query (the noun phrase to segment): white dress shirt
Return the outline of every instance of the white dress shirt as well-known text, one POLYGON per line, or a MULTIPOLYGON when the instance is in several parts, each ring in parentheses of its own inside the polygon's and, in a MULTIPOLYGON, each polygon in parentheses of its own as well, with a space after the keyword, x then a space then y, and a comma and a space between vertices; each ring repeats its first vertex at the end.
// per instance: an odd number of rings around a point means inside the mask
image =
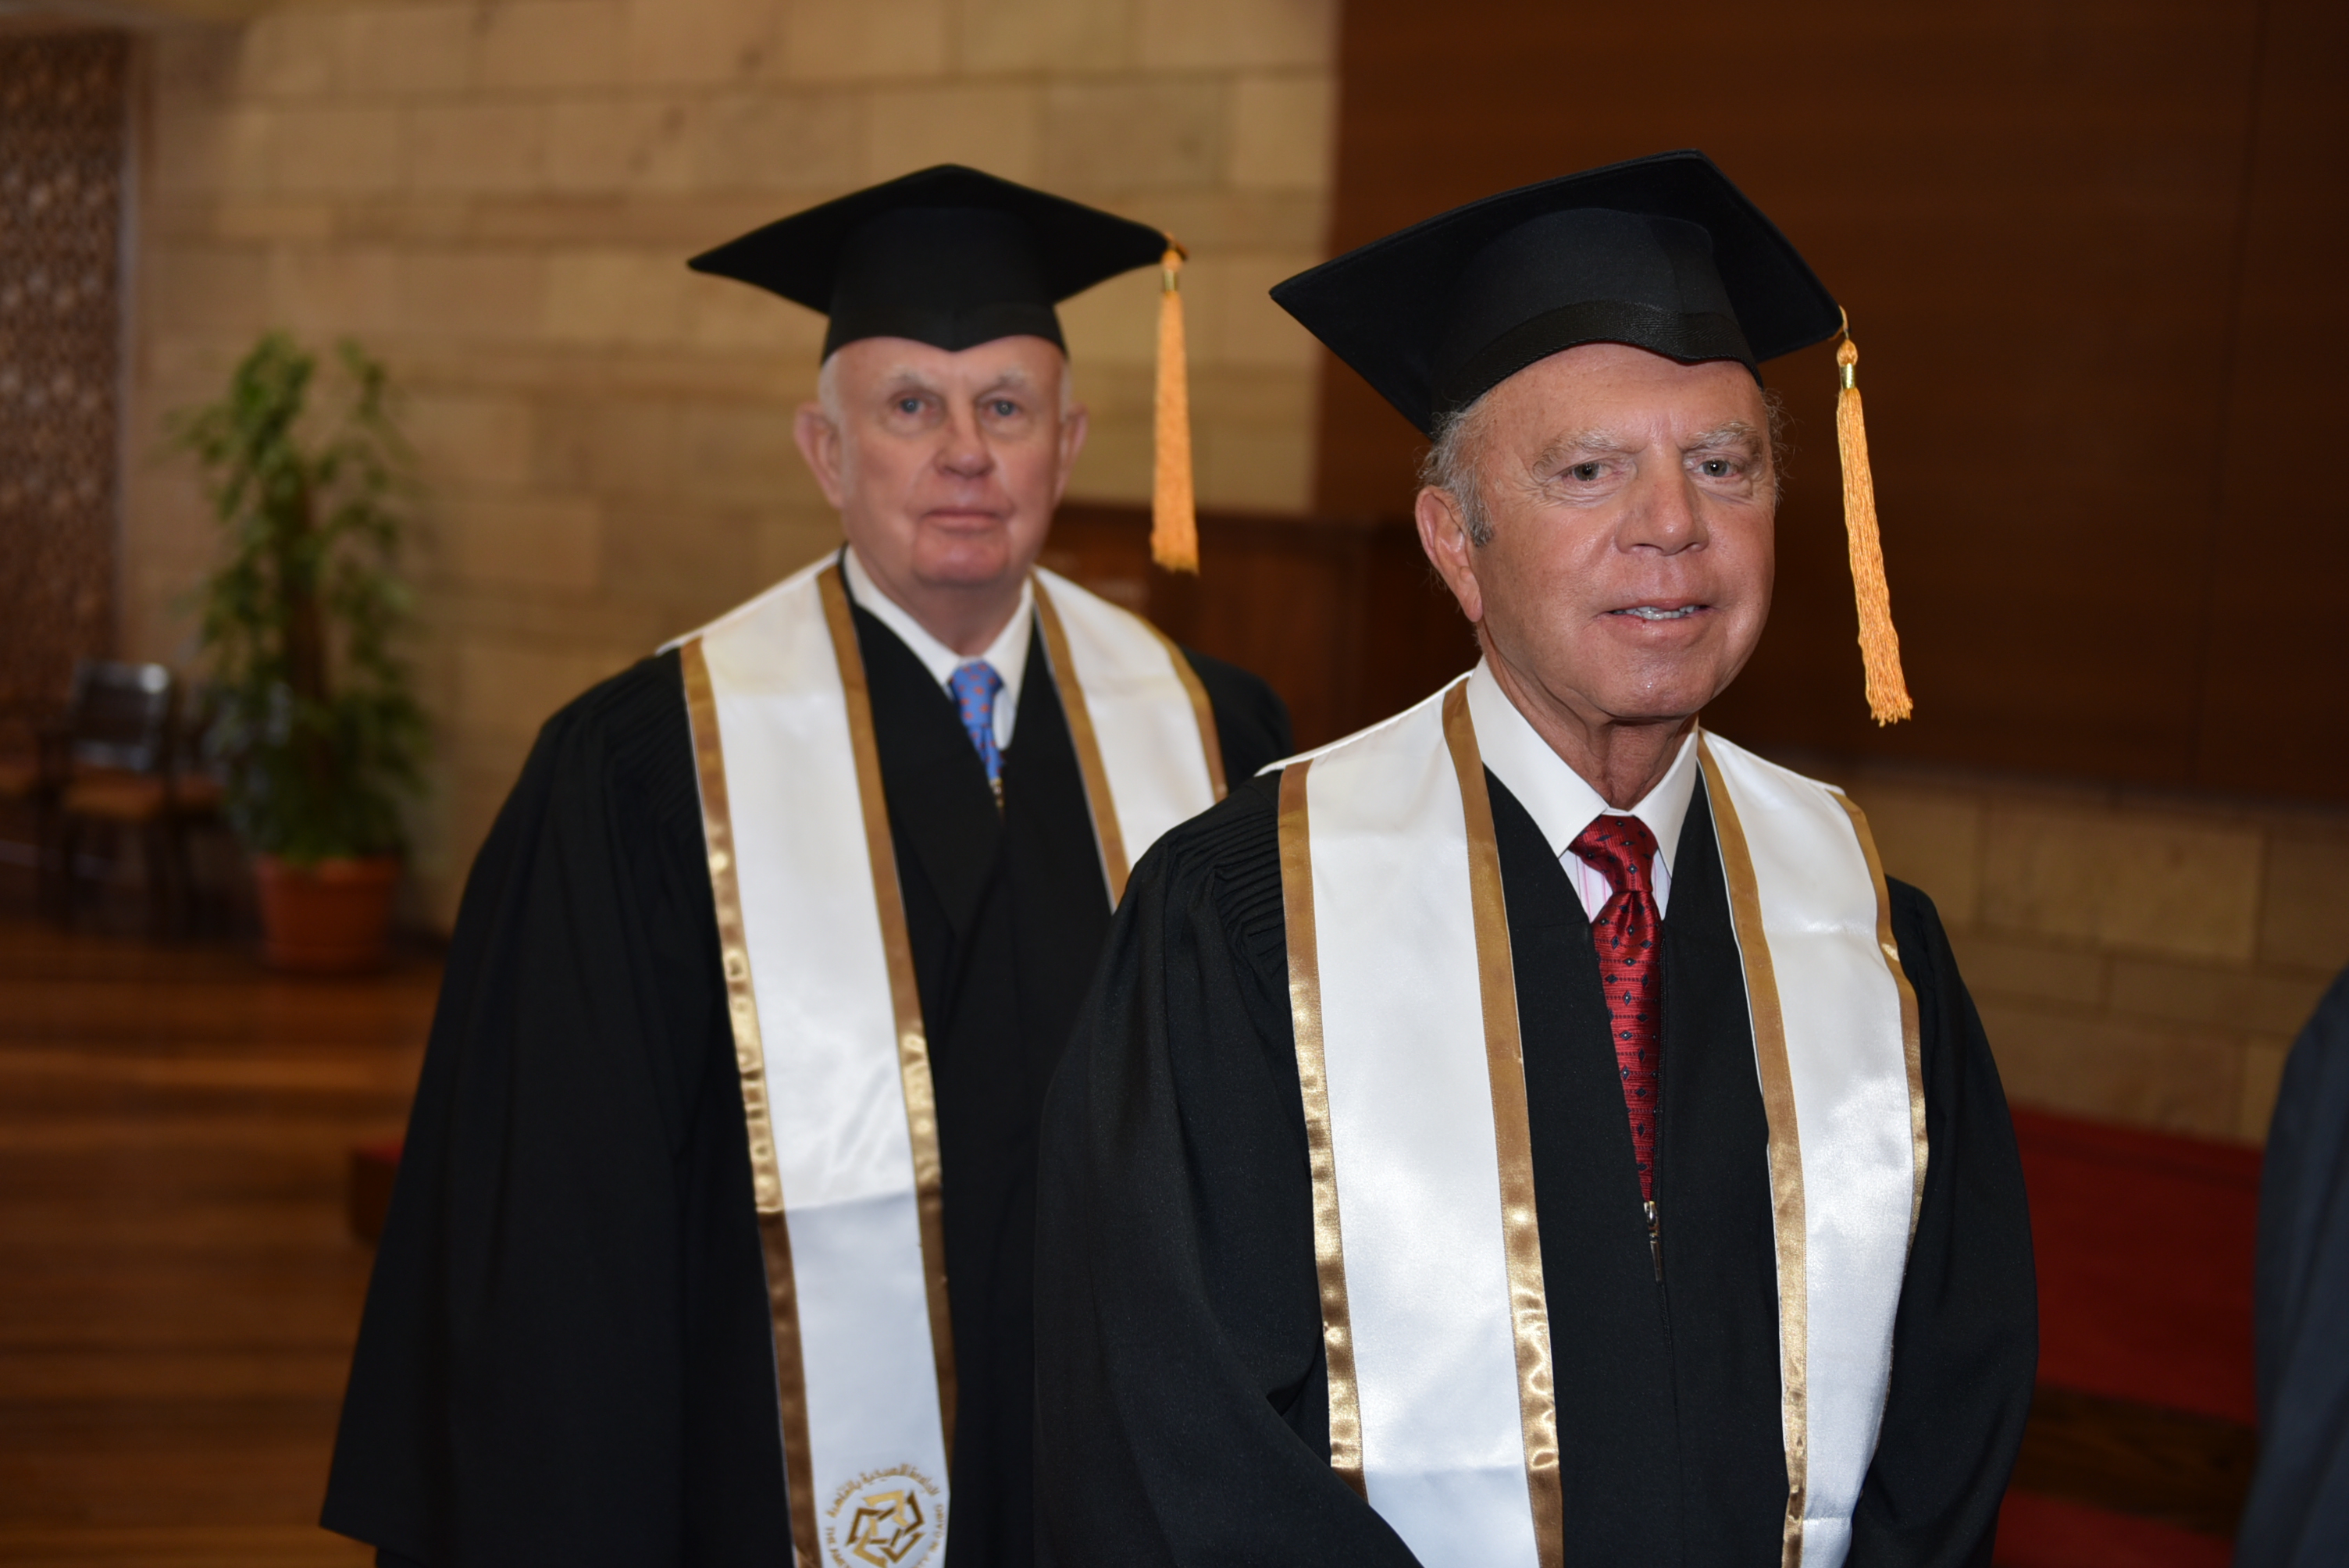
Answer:
POLYGON ((1570 844, 1598 816, 1635 816, 1649 828, 1660 847, 1650 877, 1660 918, 1666 913, 1671 883, 1671 867, 1699 777, 1694 731, 1685 738, 1673 763, 1658 783, 1628 811, 1618 811, 1557 755, 1506 696, 1484 662, 1469 676, 1467 696, 1483 762, 1528 811, 1568 874, 1589 918, 1595 921, 1614 889, 1607 877, 1571 851, 1570 844))
MULTIPOLYGON (((948 684, 955 670, 971 660, 942 644, 875 583, 851 546, 845 552, 844 576, 852 601, 875 616, 912 651, 951 697, 948 684)), ((1023 578, 1017 611, 988 648, 976 657, 989 665, 1003 683, 994 703, 993 726, 999 749, 1009 748, 1034 624, 1032 583, 1023 578)))

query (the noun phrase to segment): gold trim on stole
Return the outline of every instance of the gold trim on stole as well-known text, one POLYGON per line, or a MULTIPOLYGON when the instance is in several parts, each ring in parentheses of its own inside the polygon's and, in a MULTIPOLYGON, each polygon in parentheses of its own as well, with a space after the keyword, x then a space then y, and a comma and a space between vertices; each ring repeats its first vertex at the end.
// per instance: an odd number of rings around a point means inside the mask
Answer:
POLYGON ((951 1466, 956 1429, 957 1387, 943 1229, 943 1181, 936 1095, 926 1047, 926 1036, 882 780, 870 696, 843 573, 836 562, 822 571, 816 580, 842 682, 892 996, 902 1085, 913 1161, 920 1238, 946 1458, 951 1466))
POLYGON ((1800 1568, 1807 1494, 1807 1316, 1806 1224, 1799 1134, 1781 1004, 1764 928, 1750 849, 1729 789, 1700 729, 1699 759, 1712 808, 1744 978, 1765 1115, 1777 1268, 1782 1370, 1782 1418, 1789 1494, 1782 1533, 1782 1568, 1800 1568))
POLYGON ((1485 1041, 1494 1118, 1526 1466, 1538 1564, 1557 1568, 1564 1557, 1563 1504, 1557 1414, 1530 1138, 1529 1115, 1506 899, 1491 804, 1464 682, 1445 695, 1442 714, 1445 740, 1455 769, 1464 813, 1485 1041))
POLYGON ((1306 783, 1310 759, 1293 763, 1283 771, 1279 786, 1278 838, 1295 1044, 1309 1149, 1316 1259, 1327 1367, 1330 1464, 1341 1480, 1367 1501, 1356 1371, 1346 1282, 1323 1041, 1306 783))
POLYGON ((1929 1154, 1925 1098, 1921 1068, 1921 1038, 1918 1001, 1903 968, 1891 923, 1889 890, 1879 854, 1862 808, 1839 791, 1835 798, 1849 816, 1868 865, 1877 902, 1878 944, 1898 992, 1909 1093, 1912 1150, 1912 1200, 1909 1235, 1911 1246, 1920 1215, 1929 1154))
POLYGON ((1226 777, 1211 699, 1181 646, 1154 624, 1143 619, 1143 624, 1164 646, 1190 701, 1200 738, 1214 801, 1220 802, 1227 794, 1226 777))
MULTIPOLYGON (((818 1544, 804 1369, 788 1226, 770 1111, 771 1100, 746 944, 715 695, 699 636, 680 645, 680 658, 701 792, 704 828, 752 1171, 753 1193, 767 1276, 795 1554, 802 1563, 815 1563, 818 1544)), ((918 1222, 945 1451, 951 1465, 957 1415, 957 1378, 943 1231, 943 1179, 935 1088, 880 770, 870 696, 843 574, 836 563, 818 573, 816 583, 842 683, 887 971, 915 1177, 918 1222)), ((1075 745, 1112 905, 1122 898, 1129 869, 1101 753, 1060 618, 1040 582, 1036 595, 1039 619, 1075 745)), ((1179 649, 1154 628, 1192 701, 1215 796, 1226 793, 1220 747, 1207 695, 1179 649)))
POLYGON ((1099 745, 1060 617, 1040 578, 1034 582, 1035 604, 1047 651, 1078 760, 1112 910, 1121 904, 1131 870, 1099 745))
POLYGON ((730 825, 730 812, 714 694, 699 637, 680 646, 680 662, 694 748, 728 1002, 746 1119, 755 1206, 767 1284, 795 1558, 802 1563, 815 1563, 818 1535, 811 1454, 804 1364, 796 1305, 796 1288, 772 1130, 762 1047, 750 976, 730 825))

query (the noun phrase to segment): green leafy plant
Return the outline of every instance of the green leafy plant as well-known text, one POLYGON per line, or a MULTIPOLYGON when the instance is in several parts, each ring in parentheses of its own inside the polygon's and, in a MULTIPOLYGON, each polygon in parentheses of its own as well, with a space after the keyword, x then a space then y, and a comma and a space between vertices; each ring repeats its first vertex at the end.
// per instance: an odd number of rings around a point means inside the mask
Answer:
POLYGON ((399 504, 412 495, 409 450, 388 416, 386 370, 349 341, 338 348, 347 400, 325 422, 305 417, 318 362, 284 333, 270 333, 238 364, 222 399, 173 417, 171 444, 197 458, 226 543, 225 559, 201 589, 201 635, 215 685, 207 748, 223 772, 230 824, 251 848, 298 864, 398 852, 405 847, 398 803, 419 789, 426 727, 407 665, 393 650, 409 605, 397 568, 403 525, 399 504))

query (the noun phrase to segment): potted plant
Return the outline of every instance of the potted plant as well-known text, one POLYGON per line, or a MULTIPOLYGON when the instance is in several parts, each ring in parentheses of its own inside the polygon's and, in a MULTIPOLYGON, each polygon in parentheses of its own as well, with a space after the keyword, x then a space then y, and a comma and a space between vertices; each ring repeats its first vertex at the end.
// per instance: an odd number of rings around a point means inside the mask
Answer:
POLYGON ((397 503, 409 493, 407 449, 388 417, 384 367, 347 341, 338 355, 347 397, 324 424, 305 417, 318 363, 284 333, 271 333, 242 360, 221 400, 176 417, 172 441, 201 462, 212 507, 225 536, 226 558, 201 589, 201 638, 213 682, 206 748, 223 776, 227 820, 254 856, 266 959, 274 965, 307 971, 353 971, 384 963, 404 841, 399 799, 419 789, 426 728, 407 667, 392 649, 408 604, 397 567, 403 524, 397 503))

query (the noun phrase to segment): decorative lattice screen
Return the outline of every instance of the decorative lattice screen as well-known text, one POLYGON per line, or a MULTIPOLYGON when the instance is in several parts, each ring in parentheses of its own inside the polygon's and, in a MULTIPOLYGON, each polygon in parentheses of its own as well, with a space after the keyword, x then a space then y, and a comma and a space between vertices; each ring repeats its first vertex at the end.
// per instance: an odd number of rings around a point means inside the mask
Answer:
POLYGON ((119 253, 127 117, 127 40, 118 34, 0 35, 0 704, 61 700, 74 657, 108 652, 112 634, 120 312, 119 253))

